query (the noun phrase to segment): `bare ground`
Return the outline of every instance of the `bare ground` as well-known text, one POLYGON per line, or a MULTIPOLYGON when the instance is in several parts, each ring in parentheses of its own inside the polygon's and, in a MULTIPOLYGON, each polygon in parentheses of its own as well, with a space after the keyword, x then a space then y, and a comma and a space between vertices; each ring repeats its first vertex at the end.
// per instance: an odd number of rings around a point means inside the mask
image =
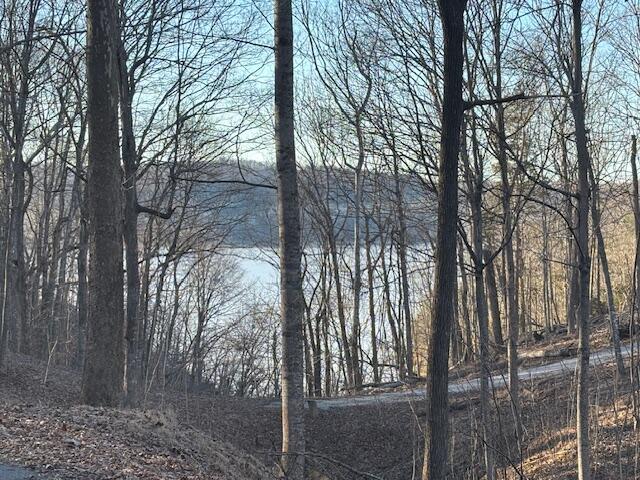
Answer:
POLYGON ((252 456, 239 451, 228 443, 213 439, 204 433, 180 423, 170 413, 157 410, 121 410, 94 408, 77 405, 79 394, 79 377, 76 372, 56 368, 50 372, 47 384, 43 384, 45 365, 23 356, 11 357, 5 371, 0 374, 0 459, 4 464, 32 467, 45 474, 46 479, 85 480, 109 479, 226 480, 259 480, 272 478, 265 466, 252 456))
MULTIPOLYGON (((12 357, 6 371, 0 375, 0 462, 38 468, 48 480, 61 479, 272 479, 281 437, 279 409, 274 409, 271 400, 214 397, 174 391, 156 392, 147 399, 146 410, 107 410, 79 406, 79 377, 77 372, 55 367, 49 371, 47 385, 42 384, 47 365, 22 356, 12 357)), ((423 446, 422 428, 425 418, 424 402, 417 397, 400 402, 380 403, 328 410, 311 409, 307 412, 308 458, 316 479, 347 480, 382 478, 386 480, 418 478, 423 446)), ((567 480, 575 478, 574 395, 573 374, 550 378, 533 378, 522 382, 523 415, 526 433, 521 464, 513 461, 517 456, 509 398, 505 390, 495 390, 492 401, 497 413, 492 420, 500 478, 555 479, 567 480)), ((596 479, 640 478, 637 430, 633 428, 632 395, 626 381, 616 381, 611 365, 602 365, 593 370, 592 402, 593 472, 596 479)), ((471 391, 453 396, 451 403, 451 479, 477 479, 482 477, 482 446, 475 432, 479 429, 477 392, 471 391)), ((474 377, 473 369, 462 376, 474 377)))

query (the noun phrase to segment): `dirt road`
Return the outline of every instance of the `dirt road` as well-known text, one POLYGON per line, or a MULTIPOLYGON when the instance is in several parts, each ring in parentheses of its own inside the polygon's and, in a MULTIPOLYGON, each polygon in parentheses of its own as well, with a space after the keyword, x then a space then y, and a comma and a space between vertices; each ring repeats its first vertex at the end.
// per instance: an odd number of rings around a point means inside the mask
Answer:
MULTIPOLYGON (((363 405, 374 405, 387 403, 420 400, 426 397, 426 388, 422 386, 410 390, 379 393, 374 395, 367 395, 318 399, 312 401, 318 409, 325 410, 363 405)), ((544 365, 521 369, 518 375, 522 382, 542 377, 550 377, 560 375, 572 374, 575 370, 577 363, 577 357, 571 357, 549 363, 544 365)), ((480 390, 480 379, 462 379, 449 382, 449 394, 455 394, 470 393, 480 390)), ((594 366, 606 364, 612 362, 615 357, 614 349, 612 347, 591 352, 590 359, 590 364, 594 366)), ((507 376, 506 372, 491 375, 489 381, 493 388, 505 388, 507 376)), ((625 359, 631 355, 631 345, 622 345, 622 354, 625 359)), ((634 349, 634 355, 638 355, 640 344, 635 344, 634 349)), ((274 406, 280 403, 274 401, 274 406)))

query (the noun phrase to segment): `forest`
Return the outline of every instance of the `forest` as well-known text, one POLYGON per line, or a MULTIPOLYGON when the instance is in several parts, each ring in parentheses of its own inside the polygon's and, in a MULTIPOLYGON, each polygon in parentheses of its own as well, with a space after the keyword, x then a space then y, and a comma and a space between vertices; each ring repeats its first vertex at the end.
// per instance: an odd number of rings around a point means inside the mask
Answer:
POLYGON ((640 479, 640 220, 637 137, 640 126, 640 0, 0 0, 0 480, 167 479, 379 479, 640 479))

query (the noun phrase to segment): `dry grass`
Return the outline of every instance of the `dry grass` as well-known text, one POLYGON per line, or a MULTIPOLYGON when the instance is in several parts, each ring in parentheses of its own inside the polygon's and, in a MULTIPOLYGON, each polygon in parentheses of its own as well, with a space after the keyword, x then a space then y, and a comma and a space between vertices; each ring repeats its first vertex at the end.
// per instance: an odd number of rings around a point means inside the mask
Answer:
MULTIPOLYGON (((634 421, 632 393, 627 380, 616 381, 613 365, 602 369, 593 374, 591 404, 591 423, 590 434, 592 445, 592 468, 593 478, 606 480, 611 479, 640 479, 638 440, 639 430, 633 428, 634 421)), ((539 424, 537 434, 529 444, 529 454, 523 463, 526 478, 539 480, 554 479, 568 480, 576 478, 576 469, 577 459, 575 421, 573 406, 574 392, 569 382, 566 380, 555 385, 539 385, 539 389, 544 390, 548 398, 541 407, 549 406, 544 415, 547 419, 539 424)), ((529 414, 534 409, 530 407, 529 414)))

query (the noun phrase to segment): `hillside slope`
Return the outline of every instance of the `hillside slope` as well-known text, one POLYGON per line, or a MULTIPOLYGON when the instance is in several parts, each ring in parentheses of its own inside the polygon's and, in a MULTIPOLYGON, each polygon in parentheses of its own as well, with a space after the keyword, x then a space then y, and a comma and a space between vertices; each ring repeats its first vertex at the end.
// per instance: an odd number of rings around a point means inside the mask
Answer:
POLYGON ((6 370, 0 374, 0 463, 33 467, 47 479, 82 480, 114 479, 221 480, 259 480, 273 478, 258 460, 237 450, 226 442, 214 440, 203 432, 184 426, 169 414, 153 410, 117 410, 74 405, 79 397, 78 375, 74 372, 62 369, 52 369, 45 385, 43 381, 46 366, 19 355, 10 359, 6 370))
MULTIPOLYGON (((44 385, 46 364, 20 356, 11 358, 7 370, 0 375, 0 463, 35 467, 44 474, 42 480, 163 479, 259 480, 272 478, 281 440, 280 412, 269 399, 231 398, 175 391, 155 392, 147 399, 148 410, 117 410, 79 406, 79 372, 53 367, 44 385)), ((379 478, 387 480, 405 480, 419 470, 424 442, 425 403, 418 396, 404 395, 404 401, 385 402, 374 400, 331 409, 311 408, 306 413, 308 465, 324 480, 349 480, 379 478)), ((563 374, 523 379, 521 393, 526 436, 523 448, 522 477, 516 475, 508 460, 514 455, 513 429, 509 397, 505 389, 495 389, 493 399, 496 449, 503 478, 523 478, 540 480, 573 479, 575 467, 575 386, 573 372, 563 368, 563 374)), ((594 473, 598 479, 640 478, 637 468, 637 432, 634 428, 634 393, 627 379, 616 379, 613 365, 604 361, 593 368, 592 397, 592 418, 594 473)), ((481 448, 476 436, 479 403, 476 390, 469 389, 451 396, 452 479, 482 478, 481 448)))

